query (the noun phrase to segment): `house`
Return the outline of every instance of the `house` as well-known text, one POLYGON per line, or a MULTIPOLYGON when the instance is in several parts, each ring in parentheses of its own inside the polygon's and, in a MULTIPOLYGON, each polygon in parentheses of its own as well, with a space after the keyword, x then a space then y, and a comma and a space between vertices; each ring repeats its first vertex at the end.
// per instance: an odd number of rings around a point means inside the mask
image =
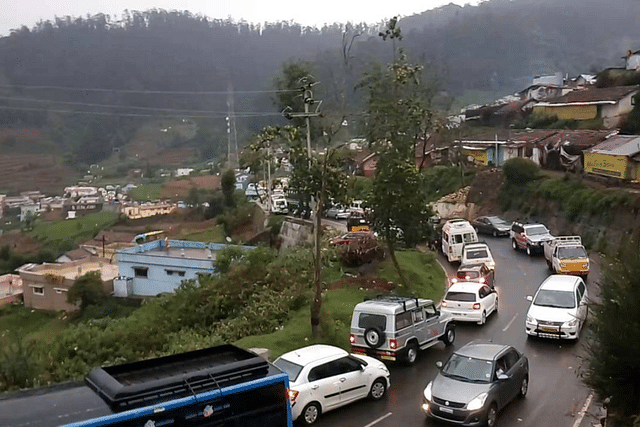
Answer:
POLYGON ((572 89, 564 87, 560 85, 538 84, 534 84, 517 93, 519 94, 521 100, 529 100, 540 101, 558 97, 564 95, 572 90, 572 89))
POLYGON ((573 91, 562 96, 537 103, 533 108, 533 113, 544 116, 555 116, 559 119, 568 120, 591 120, 602 119, 604 127, 611 128, 617 126, 621 119, 633 109, 633 97, 639 91, 639 86, 616 86, 618 87, 594 88, 573 91))
POLYGON ((640 181, 640 135, 615 135, 588 150, 584 152, 585 172, 596 175, 616 178, 633 181, 640 181))
POLYGON ((633 52, 630 49, 627 54, 624 58, 626 63, 626 70, 631 70, 640 71, 640 50, 633 52))
POLYGON ((64 193, 66 197, 71 198, 76 198, 86 196, 98 196, 98 188, 90 186, 71 186, 64 188, 64 193))
POLYGON ((0 277, 0 307, 11 303, 15 303, 21 301, 23 297, 22 284, 22 280, 19 275, 13 274, 6 274, 1 276, 0 277))
POLYGON ((29 204, 25 204, 20 206, 20 211, 19 218, 21 222, 27 221, 26 220, 30 217, 37 217, 40 211, 40 205, 36 203, 31 203, 29 204))
POLYGON ((136 219, 145 218, 157 215, 164 215, 169 214, 175 210, 176 206, 171 204, 165 203, 157 203, 151 204, 152 203, 147 204, 130 206, 123 206, 120 211, 125 214, 128 218, 132 219, 136 219))
POLYGON ((188 176, 195 170, 192 168, 177 168, 175 174, 176 177, 184 176, 188 176))
POLYGON ((71 199, 68 203, 68 212, 73 211, 75 212, 75 216, 98 212, 102 211, 103 201, 101 196, 97 195, 93 195, 89 196, 85 195, 86 196, 80 196, 75 199, 71 199))
MULTIPOLYGON (((114 282, 114 296, 123 297, 132 295, 147 296, 153 296, 165 293, 173 293, 184 280, 198 280, 200 274, 211 274, 215 272, 213 265, 216 253, 229 245, 198 242, 171 240, 157 240, 133 247, 117 251, 118 276, 114 282)), ((242 249, 253 249, 253 247, 241 246, 242 249)))
POLYGON ((77 309, 76 305, 67 302, 67 293, 77 278, 89 272, 96 271, 100 272, 103 283, 103 290, 110 294, 113 290, 113 280, 117 275, 118 267, 101 258, 88 257, 72 262, 62 263, 26 264, 17 269, 23 284, 23 299, 26 307, 40 310, 67 311, 73 311, 77 309))
POLYGON ((450 147, 447 146, 441 147, 440 137, 440 133, 433 133, 428 136, 427 141, 421 140, 416 144, 415 153, 415 164, 417 169, 420 170, 440 164, 448 161, 450 147))

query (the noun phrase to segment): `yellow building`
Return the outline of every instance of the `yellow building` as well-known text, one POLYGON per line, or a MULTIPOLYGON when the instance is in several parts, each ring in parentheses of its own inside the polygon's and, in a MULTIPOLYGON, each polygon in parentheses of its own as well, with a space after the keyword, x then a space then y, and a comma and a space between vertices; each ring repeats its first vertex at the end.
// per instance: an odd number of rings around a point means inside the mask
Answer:
POLYGON ((128 218, 132 219, 136 219, 145 218, 157 215, 162 215, 169 214, 175 210, 177 206, 165 203, 160 204, 146 204, 138 206, 126 206, 122 207, 122 211, 128 218))
POLYGON ((588 173, 627 180, 640 181, 640 171, 639 162, 635 158, 640 151, 640 136, 636 135, 617 135, 612 137, 584 152, 584 170, 588 173))

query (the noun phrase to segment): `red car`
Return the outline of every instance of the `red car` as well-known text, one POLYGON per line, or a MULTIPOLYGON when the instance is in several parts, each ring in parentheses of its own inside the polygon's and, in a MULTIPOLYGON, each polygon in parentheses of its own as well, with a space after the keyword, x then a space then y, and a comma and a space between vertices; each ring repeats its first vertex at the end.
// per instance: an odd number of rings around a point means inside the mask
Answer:
POLYGON ((494 280, 495 274, 494 270, 489 269, 485 264, 467 264, 460 266, 455 276, 451 280, 452 283, 467 281, 471 281, 483 283, 494 289, 494 280))

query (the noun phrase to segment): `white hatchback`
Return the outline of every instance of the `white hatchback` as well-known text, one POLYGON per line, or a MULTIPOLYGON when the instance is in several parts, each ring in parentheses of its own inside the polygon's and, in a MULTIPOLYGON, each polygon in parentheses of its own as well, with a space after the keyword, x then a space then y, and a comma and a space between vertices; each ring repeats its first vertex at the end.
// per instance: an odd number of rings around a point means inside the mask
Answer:
POLYGON ((531 301, 525 322, 525 330, 528 336, 537 336, 546 338, 567 339, 577 340, 588 313, 587 303, 588 297, 586 286, 581 277, 567 275, 551 275, 542 283, 534 296, 527 296, 527 300, 531 301))
POLYGON ((485 323, 488 316, 492 313, 498 311, 498 296, 496 290, 483 283, 468 281, 470 282, 458 282, 449 287, 441 303, 441 311, 452 315, 453 319, 457 321, 474 321, 481 325, 485 323))
POLYGON ((313 424, 321 413, 337 408, 359 399, 369 397, 373 400, 381 399, 390 385, 388 368, 383 363, 376 359, 362 355, 353 355, 342 349, 327 345, 313 345, 286 353, 278 358, 273 364, 289 375, 290 383, 289 397, 291 404, 293 419, 307 425, 313 424))

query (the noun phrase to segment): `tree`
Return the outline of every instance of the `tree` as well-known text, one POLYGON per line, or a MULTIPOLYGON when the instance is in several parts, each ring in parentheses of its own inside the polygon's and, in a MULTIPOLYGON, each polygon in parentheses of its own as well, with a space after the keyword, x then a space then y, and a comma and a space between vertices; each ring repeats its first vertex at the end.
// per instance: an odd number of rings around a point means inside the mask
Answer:
POLYGON ((604 262, 603 278, 599 286, 599 295, 591 300, 589 313, 591 317, 588 326, 589 335, 586 346, 587 354, 582 368, 584 382, 595 390, 601 398, 610 397, 609 414, 621 420, 623 425, 631 424, 630 418, 636 417, 636 423, 640 418, 640 352, 640 317, 637 310, 640 305, 640 255, 637 250, 637 243, 629 245, 622 258, 610 263, 604 262))
MULTIPOLYGON (((435 84, 426 84, 422 79, 422 66, 409 64, 401 47, 395 52, 395 41, 403 40, 395 18, 389 22, 385 31, 380 33, 383 40, 390 39, 394 42, 394 61, 385 69, 376 64, 364 77, 358 87, 366 91, 367 97, 365 101, 366 118, 364 129, 370 146, 378 157, 375 176, 369 205, 373 207, 373 215, 374 225, 387 243, 390 256, 401 280, 407 283, 395 255, 395 250, 398 240, 404 236, 416 236, 416 225, 426 226, 431 213, 427 205, 427 195, 421 182, 421 176, 415 165, 415 152, 418 141, 432 125, 432 116, 429 106, 435 90, 435 84)), ((415 243, 412 237, 408 243, 415 243)))
POLYGON ((91 271, 77 278, 69 289, 67 296, 67 301, 71 304, 75 304, 80 300, 80 309, 82 310, 86 309, 89 305, 97 305, 104 301, 107 297, 107 295, 103 288, 103 283, 100 271, 91 271))
POLYGON ((221 186, 224 197, 225 205, 229 207, 234 207, 235 205, 234 193, 236 188, 235 185, 236 180, 235 173, 233 169, 229 169, 222 174, 221 179, 221 186))

